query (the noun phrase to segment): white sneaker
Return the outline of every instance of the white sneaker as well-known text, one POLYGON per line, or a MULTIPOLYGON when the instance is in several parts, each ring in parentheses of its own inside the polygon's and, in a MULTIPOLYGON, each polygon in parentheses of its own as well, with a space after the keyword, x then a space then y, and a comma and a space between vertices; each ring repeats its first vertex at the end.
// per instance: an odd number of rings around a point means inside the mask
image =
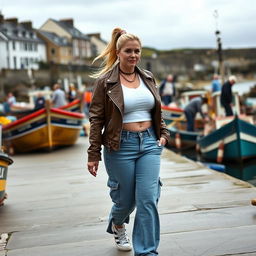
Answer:
POLYGON ((126 232, 125 226, 124 224, 122 228, 116 228, 114 224, 112 222, 112 229, 114 237, 115 242, 118 249, 122 251, 128 251, 132 250, 132 247, 130 241, 126 232))

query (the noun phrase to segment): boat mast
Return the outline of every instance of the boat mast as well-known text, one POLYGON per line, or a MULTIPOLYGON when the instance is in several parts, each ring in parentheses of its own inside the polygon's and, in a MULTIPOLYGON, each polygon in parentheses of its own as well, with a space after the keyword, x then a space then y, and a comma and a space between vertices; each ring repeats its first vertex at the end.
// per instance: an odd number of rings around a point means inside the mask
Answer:
POLYGON ((221 33, 219 29, 218 28, 218 19, 219 15, 217 10, 214 10, 213 17, 214 15, 215 21, 216 29, 215 33, 217 42, 217 46, 218 62, 219 62, 218 69, 218 74, 220 74, 222 83, 223 84, 225 80, 224 77, 224 69, 222 53, 222 44, 220 35, 221 33))

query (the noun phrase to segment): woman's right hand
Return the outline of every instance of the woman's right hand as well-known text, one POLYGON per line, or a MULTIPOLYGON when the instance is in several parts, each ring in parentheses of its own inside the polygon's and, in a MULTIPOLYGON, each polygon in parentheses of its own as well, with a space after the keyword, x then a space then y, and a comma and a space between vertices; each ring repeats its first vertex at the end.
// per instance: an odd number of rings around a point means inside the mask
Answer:
POLYGON ((87 165, 88 171, 95 177, 96 177, 98 169, 99 161, 94 161, 96 162, 88 162, 87 165))

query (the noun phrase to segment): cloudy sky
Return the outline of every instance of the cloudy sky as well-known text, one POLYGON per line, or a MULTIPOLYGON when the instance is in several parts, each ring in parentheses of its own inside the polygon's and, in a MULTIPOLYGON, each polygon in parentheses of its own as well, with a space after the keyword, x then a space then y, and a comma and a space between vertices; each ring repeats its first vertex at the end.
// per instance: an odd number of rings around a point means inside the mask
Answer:
POLYGON ((32 20, 34 28, 38 28, 49 18, 57 19, 68 18, 73 18, 76 27, 84 33, 89 33, 100 32, 103 39, 109 40, 111 32, 114 27, 120 27, 139 36, 144 46, 154 47, 158 49, 173 49, 186 47, 195 48, 207 47, 216 48, 216 38, 215 36, 216 24, 221 33, 223 48, 233 48, 256 47, 256 35, 255 31, 256 25, 256 0, 0 0, 0 9, 5 18, 13 17, 17 17, 19 21, 32 20), (218 9, 218 21, 214 17, 214 11, 218 9))

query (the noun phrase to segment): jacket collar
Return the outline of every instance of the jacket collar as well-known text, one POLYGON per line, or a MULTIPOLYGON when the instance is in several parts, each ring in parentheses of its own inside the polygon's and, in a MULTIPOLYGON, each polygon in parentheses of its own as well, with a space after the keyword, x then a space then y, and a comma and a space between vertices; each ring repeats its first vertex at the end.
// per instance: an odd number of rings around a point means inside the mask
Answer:
MULTIPOLYGON (((107 84, 114 84, 112 85, 120 83, 119 76, 119 66, 117 63, 110 72, 109 77, 107 79, 107 84)), ((138 73, 142 78, 143 80, 148 79, 152 81, 153 81, 153 79, 151 75, 138 67, 137 65, 135 68, 138 73)))

